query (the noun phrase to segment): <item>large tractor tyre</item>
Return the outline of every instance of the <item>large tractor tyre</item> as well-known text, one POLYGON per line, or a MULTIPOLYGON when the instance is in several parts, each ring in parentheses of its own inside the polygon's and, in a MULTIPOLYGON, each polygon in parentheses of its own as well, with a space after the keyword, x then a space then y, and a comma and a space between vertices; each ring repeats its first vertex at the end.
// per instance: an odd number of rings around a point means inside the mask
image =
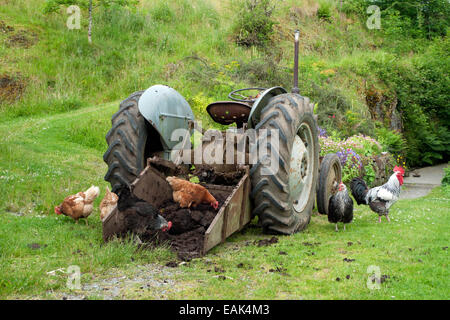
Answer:
POLYGON ((317 192, 317 208, 319 213, 326 215, 328 214, 328 210, 329 200, 333 194, 337 191, 337 187, 342 180, 342 169, 339 157, 335 154, 327 154, 323 159, 320 168, 319 178, 317 192))
POLYGON ((319 149, 317 125, 313 112, 313 105, 308 99, 296 94, 284 94, 275 96, 261 112, 261 120, 255 127, 258 136, 256 145, 258 152, 262 148, 266 148, 268 157, 279 160, 278 171, 267 175, 267 167, 262 163, 267 163, 267 157, 261 157, 250 170, 252 186, 251 196, 254 202, 254 209, 253 214, 258 216, 264 233, 292 234, 306 228, 310 220, 316 196, 316 187, 319 165, 319 149), (279 142, 279 148, 278 152, 272 146, 271 139, 264 138, 264 134, 272 136, 270 129, 278 130, 279 142))
POLYGON ((108 145, 108 149, 102 157, 108 166, 108 170, 104 178, 111 183, 112 191, 116 192, 120 185, 124 185, 131 184, 145 167, 145 149, 148 132, 146 121, 140 113, 138 109, 138 100, 144 91, 139 91, 132 94, 126 99, 121 102, 119 109, 112 117, 112 127, 106 135, 106 140, 108 145))

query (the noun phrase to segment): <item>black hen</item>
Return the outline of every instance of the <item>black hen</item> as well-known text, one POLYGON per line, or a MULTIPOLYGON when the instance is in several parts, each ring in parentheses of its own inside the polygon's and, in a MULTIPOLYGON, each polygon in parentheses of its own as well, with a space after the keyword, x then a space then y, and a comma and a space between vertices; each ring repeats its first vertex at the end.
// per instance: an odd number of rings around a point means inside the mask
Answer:
POLYGON ((149 203, 139 198, 133 194, 128 186, 121 186, 117 193, 119 197, 117 205, 118 210, 124 215, 124 220, 127 230, 139 235, 143 234, 147 231, 156 230, 168 231, 173 223, 168 222, 159 214, 157 209, 149 203))
POLYGON ((338 187, 339 188, 335 195, 332 196, 329 201, 328 212, 328 222, 336 224, 336 231, 338 231, 338 222, 344 222, 344 231, 345 229, 345 224, 350 223, 353 219, 353 201, 348 194, 346 186, 341 182, 338 187))

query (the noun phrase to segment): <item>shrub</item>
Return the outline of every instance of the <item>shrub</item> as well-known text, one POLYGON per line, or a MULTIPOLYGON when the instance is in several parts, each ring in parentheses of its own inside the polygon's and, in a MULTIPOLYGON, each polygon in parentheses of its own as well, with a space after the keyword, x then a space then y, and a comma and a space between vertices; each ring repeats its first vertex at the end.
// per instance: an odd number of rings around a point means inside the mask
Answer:
POLYGON ((445 168, 444 169, 444 176, 441 182, 442 186, 445 187, 450 187, 450 166, 445 168))
MULTIPOLYGON (((448 93, 450 89, 450 84, 446 71, 450 64, 447 52, 450 44, 447 38, 440 41, 434 41, 424 54, 412 60, 412 64, 401 64, 397 59, 380 61, 375 58, 368 61, 368 65, 384 84, 394 92, 398 100, 397 109, 401 114, 404 128, 405 150, 409 166, 417 166, 434 164, 443 160, 447 160, 450 155, 450 131, 448 125, 450 121, 450 107, 448 97, 448 93)), ((396 148, 402 143, 397 139, 396 148)))
POLYGON ((151 10, 151 17, 155 20, 162 23, 169 23, 173 21, 175 17, 174 13, 167 3, 163 2, 160 2, 156 7, 151 10))
POLYGON ((386 35, 397 37, 401 34, 407 36, 432 38, 438 36, 446 36, 448 28, 450 24, 448 17, 450 13, 450 7, 447 0, 410 0, 406 1, 390 0, 383 0, 375 2, 371 0, 346 0, 343 9, 345 13, 355 13, 361 16, 362 19, 367 19, 366 8, 370 5, 375 4, 381 8, 383 23, 383 29, 386 35))
POLYGON ((360 133, 367 135, 373 135, 373 121, 362 116, 363 115, 352 110, 352 103, 350 99, 346 98, 342 90, 332 85, 319 85, 315 83, 312 83, 312 91, 310 95, 312 100, 318 103, 317 113, 319 125, 328 131, 337 130, 341 136, 349 136, 360 133))
POLYGON ((244 0, 242 7, 236 16, 238 16, 233 28, 234 41, 239 45, 248 47, 253 46, 265 47, 270 41, 270 36, 274 33, 272 28, 275 22, 272 18, 273 5, 272 5, 271 0, 244 0))
POLYGON ((331 7, 331 3, 322 1, 321 3, 320 1, 319 7, 317 13, 318 18, 325 21, 330 22, 331 18, 331 13, 332 9, 331 7))
POLYGON ((400 133, 390 130, 384 127, 375 129, 378 142, 379 141, 385 150, 393 154, 398 154, 403 153, 406 148, 406 142, 400 133))

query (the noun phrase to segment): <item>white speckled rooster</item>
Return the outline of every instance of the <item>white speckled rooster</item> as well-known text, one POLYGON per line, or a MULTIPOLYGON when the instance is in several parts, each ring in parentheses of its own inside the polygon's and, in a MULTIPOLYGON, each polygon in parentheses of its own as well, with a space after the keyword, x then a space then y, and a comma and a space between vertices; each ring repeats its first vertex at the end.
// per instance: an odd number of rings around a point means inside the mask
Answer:
POLYGON ((404 168, 395 166, 394 169, 394 173, 384 185, 369 189, 365 181, 360 178, 354 178, 351 182, 350 186, 352 194, 358 205, 362 204, 369 205, 372 211, 378 213, 379 217, 378 223, 382 222, 380 221, 383 214, 390 223, 389 215, 388 217, 390 207, 399 199, 400 191, 403 182, 404 168))

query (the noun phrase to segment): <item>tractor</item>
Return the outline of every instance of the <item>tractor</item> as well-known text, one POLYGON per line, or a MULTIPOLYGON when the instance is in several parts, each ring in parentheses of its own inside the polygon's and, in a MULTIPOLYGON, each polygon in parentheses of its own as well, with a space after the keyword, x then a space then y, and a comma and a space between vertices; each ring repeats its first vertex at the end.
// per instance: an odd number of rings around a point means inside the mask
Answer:
MULTIPOLYGON (((265 165, 262 158, 250 165, 251 190, 248 196, 252 199, 252 214, 257 217, 264 233, 291 234, 303 230, 309 223, 316 200, 319 212, 323 214, 327 213, 328 201, 333 192, 333 187, 341 178, 341 169, 339 159, 333 154, 323 157, 319 171, 319 148, 317 118, 313 113, 314 105, 309 99, 300 95, 298 87, 298 39, 299 35, 298 30, 295 34, 294 86, 291 93, 279 86, 268 88, 246 88, 233 91, 228 95, 229 101, 218 101, 207 106, 206 110, 213 120, 223 125, 229 125, 236 123, 236 127, 246 130, 253 129, 258 133, 265 129, 278 129, 280 143, 278 150, 274 151, 266 139, 256 139, 257 148, 266 148, 269 153, 278 152, 279 168, 275 173, 268 175, 263 172, 265 165)), ((174 162, 180 161, 174 158, 174 149, 179 141, 171 141, 171 135, 174 130, 181 128, 189 132, 193 131, 194 115, 186 99, 173 88, 163 85, 154 85, 144 91, 135 92, 120 103, 119 109, 112 117, 112 126, 106 136, 108 148, 103 157, 108 166, 105 180, 111 183, 112 191, 116 191, 122 184, 131 184, 145 168, 148 158, 155 156, 174 162)))

